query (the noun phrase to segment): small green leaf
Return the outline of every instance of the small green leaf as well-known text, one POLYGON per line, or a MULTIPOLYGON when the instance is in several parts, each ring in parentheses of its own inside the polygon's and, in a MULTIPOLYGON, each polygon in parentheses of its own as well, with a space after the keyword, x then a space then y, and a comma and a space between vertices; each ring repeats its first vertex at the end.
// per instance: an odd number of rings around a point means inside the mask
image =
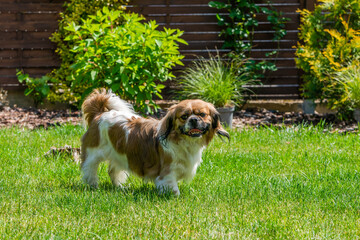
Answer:
POLYGON ((112 91, 116 93, 119 89, 120 88, 120 84, 112 84, 111 87, 112 91))
POLYGON ((97 72, 98 71, 91 71, 91 80, 94 81, 96 80, 97 72))
POLYGON ((180 38, 176 39, 176 41, 183 44, 188 45, 188 43, 184 40, 180 38))
POLYGON ((121 77, 121 82, 122 80, 123 84, 127 84, 127 83, 129 79, 129 78, 126 74, 122 74, 121 77))
POLYGON ((222 9, 226 7, 227 5, 226 3, 222 2, 214 1, 210 1, 208 4, 209 6, 213 8, 222 9))
POLYGON ((155 42, 158 47, 161 48, 162 44, 162 42, 160 40, 156 39, 155 38, 155 42))
POLYGON ((33 89, 28 89, 30 88, 26 89, 24 93, 25 93, 25 96, 27 96, 33 92, 35 90, 33 89))
POLYGON ((113 81, 110 79, 105 79, 104 82, 109 85, 111 85, 113 81))

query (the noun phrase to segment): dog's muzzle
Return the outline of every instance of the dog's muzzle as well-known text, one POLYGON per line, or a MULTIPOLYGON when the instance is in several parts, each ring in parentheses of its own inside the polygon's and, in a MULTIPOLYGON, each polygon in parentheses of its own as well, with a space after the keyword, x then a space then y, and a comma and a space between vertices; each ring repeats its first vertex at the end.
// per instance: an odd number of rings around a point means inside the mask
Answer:
POLYGON ((193 118, 189 118, 186 123, 183 127, 180 127, 181 133, 187 135, 191 137, 200 137, 204 134, 209 130, 210 124, 207 124, 203 122, 203 121, 196 117, 191 117, 193 118))

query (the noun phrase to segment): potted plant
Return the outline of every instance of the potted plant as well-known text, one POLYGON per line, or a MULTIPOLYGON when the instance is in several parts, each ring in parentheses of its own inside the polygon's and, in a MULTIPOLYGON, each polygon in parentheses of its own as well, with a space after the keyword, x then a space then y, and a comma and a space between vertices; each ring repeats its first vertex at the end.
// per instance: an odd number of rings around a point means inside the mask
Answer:
POLYGON ((178 80, 179 85, 179 89, 178 93, 182 98, 199 99, 212 103, 220 114, 221 121, 230 128, 232 126, 233 113, 237 104, 244 100, 244 92, 248 89, 244 86, 254 81, 248 79, 244 71, 242 70, 243 62, 231 61, 230 62, 222 60, 219 54, 213 56, 209 54, 209 59, 205 59, 204 57, 200 57, 188 67, 184 69, 178 80))
POLYGON ((358 122, 360 122, 360 67, 358 62, 356 62, 348 66, 345 70, 340 72, 336 74, 336 79, 342 83, 343 83, 345 92, 344 99, 343 97, 342 101, 348 101, 353 108, 354 110, 354 119, 358 122))
POLYGON ((314 99, 308 99, 306 97, 303 101, 302 106, 303 113, 308 114, 313 114, 315 113, 316 105, 314 101, 314 99))

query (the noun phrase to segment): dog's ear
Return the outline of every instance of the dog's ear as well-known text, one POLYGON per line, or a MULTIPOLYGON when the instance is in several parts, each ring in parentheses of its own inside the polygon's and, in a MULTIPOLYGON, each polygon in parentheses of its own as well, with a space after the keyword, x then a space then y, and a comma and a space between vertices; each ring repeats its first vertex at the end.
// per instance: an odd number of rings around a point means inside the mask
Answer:
POLYGON ((158 132, 157 136, 160 142, 164 142, 168 137, 172 130, 174 126, 175 114, 175 106, 171 106, 173 107, 170 107, 167 113, 164 118, 160 121, 160 128, 158 132))
POLYGON ((230 136, 228 132, 222 127, 220 119, 220 115, 218 111, 212 106, 211 110, 212 120, 212 127, 217 135, 223 140, 222 137, 226 137, 230 143, 230 136))

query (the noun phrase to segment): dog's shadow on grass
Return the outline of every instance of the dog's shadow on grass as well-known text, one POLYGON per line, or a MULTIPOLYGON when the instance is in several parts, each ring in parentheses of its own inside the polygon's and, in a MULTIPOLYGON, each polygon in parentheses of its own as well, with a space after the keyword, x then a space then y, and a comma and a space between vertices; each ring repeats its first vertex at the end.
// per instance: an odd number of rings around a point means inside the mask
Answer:
POLYGON ((69 189, 74 192, 89 192, 103 194, 101 193, 107 194, 109 193, 120 194, 127 199, 133 199, 133 201, 137 201, 144 200, 151 201, 168 200, 176 198, 171 191, 169 191, 160 194, 154 185, 150 183, 137 184, 135 185, 130 183, 125 185, 124 187, 117 187, 113 186, 111 182, 105 182, 99 184, 98 188, 91 187, 86 185, 82 183, 75 183, 64 185, 64 188, 69 189))

